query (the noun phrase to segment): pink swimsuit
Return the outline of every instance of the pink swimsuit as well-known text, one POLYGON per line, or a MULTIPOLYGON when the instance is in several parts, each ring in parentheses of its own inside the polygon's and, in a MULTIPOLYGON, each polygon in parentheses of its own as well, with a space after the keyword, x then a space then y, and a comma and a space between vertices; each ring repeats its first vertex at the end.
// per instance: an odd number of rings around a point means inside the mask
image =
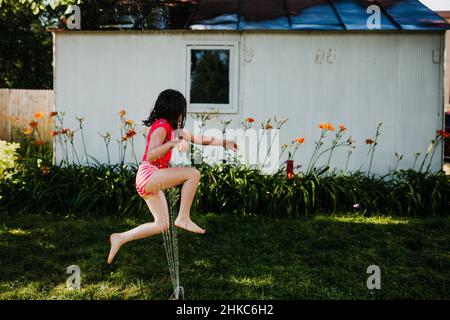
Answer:
POLYGON ((167 168, 171 157, 172 151, 168 151, 163 157, 150 162, 146 160, 148 149, 150 142, 150 137, 153 131, 158 128, 161 127, 165 128, 166 132, 166 141, 172 140, 174 135, 174 131, 169 122, 165 119, 162 118, 157 120, 152 124, 148 133, 146 145, 145 152, 143 156, 137 172, 135 184, 137 191, 141 197, 157 194, 153 192, 149 193, 145 191, 145 187, 154 172, 162 168, 167 168))

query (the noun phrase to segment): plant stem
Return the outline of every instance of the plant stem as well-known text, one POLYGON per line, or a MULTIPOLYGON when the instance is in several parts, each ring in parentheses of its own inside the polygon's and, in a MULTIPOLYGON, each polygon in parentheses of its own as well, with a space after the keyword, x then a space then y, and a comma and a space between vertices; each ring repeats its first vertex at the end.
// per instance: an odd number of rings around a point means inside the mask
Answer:
POLYGON ((414 170, 415 166, 419 156, 421 155, 419 154, 415 154, 415 158, 412 169, 414 170))
POLYGON ((266 154, 266 156, 263 163, 263 167, 265 166, 266 160, 271 151, 272 146, 277 134, 278 134, 278 129, 275 133, 274 139, 271 139, 271 141, 270 145, 266 154))
POLYGON ((350 149, 348 152, 345 168, 345 171, 343 172, 347 172, 347 170, 349 159, 352 153, 352 152, 350 149))
POLYGON ((365 163, 366 159, 367 161, 368 155, 369 155, 371 151, 371 147, 369 147, 369 150, 366 154, 366 155, 363 160, 358 170, 359 171, 361 171, 362 168, 365 163))
POLYGON ((126 151, 127 145, 127 141, 125 141, 123 149, 123 151, 121 163, 121 167, 123 167, 125 162, 126 151))
POLYGON ((398 166, 400 161, 401 161, 401 158, 397 158, 397 162, 395 168, 394 167, 394 172, 397 171, 398 166))
POLYGON ((377 129, 374 143, 373 144, 372 152, 369 166, 368 175, 369 176, 371 169, 372 162, 375 149, 376 145, 377 145, 377 141, 378 137, 380 134, 380 128, 382 124, 381 122, 377 125, 377 129))
POLYGON ((83 133, 83 129, 81 125, 80 127, 81 135, 82 139, 83 147, 85 155, 86 160, 88 165, 88 167, 90 163, 89 163, 87 151, 85 143, 84 135, 83 133))
POLYGON ((321 135, 318 142, 316 142, 316 146, 309 163, 306 172, 306 174, 309 174, 312 163, 314 158, 316 154, 320 148, 322 144, 321 141, 325 135, 326 131, 324 128, 321 133, 321 135))
POLYGON ((62 157, 60 165, 64 162, 64 157, 65 151, 64 153, 64 148, 61 136, 59 134, 58 136, 59 144, 61 145, 61 149, 62 157))
POLYGON ((106 143, 107 156, 108 160, 108 164, 110 167, 111 163, 110 160, 109 145, 110 144, 106 143))
MULTIPOLYGON (((345 144, 345 142, 341 142, 341 143, 334 146, 328 148, 324 150, 319 154, 318 155, 315 160, 313 164, 315 164, 322 155, 323 154, 329 150, 332 150, 337 147, 341 146, 345 144)), ((327 165, 328 167, 328 164, 327 165)))
POLYGON ((425 155, 424 154, 424 158, 419 169, 419 172, 422 172, 422 169, 429 154, 434 147, 434 146, 436 142, 436 136, 431 142, 425 155))
POLYGON ((433 153, 432 151, 431 157, 429 161, 429 163, 427 167, 426 172, 428 172, 432 162, 433 158, 436 148, 437 145, 439 144, 440 140, 438 137, 436 137, 437 141, 434 145, 433 148, 433 153))
POLYGON ((131 138, 131 142, 132 150, 133 157, 135 161, 136 165, 138 165, 138 161, 136 155, 134 147, 133 138, 131 138))
POLYGON ((72 148, 72 156, 74 160, 76 158, 77 159, 77 163, 80 165, 81 164, 78 156, 76 151, 74 147, 73 141, 70 141, 72 148))

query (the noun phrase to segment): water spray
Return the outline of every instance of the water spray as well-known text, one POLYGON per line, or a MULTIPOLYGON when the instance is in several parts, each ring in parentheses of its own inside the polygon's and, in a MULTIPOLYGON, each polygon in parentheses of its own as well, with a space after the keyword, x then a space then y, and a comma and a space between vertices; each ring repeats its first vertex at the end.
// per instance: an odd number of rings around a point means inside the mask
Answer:
MULTIPOLYGON (((169 300, 184 300, 184 287, 180 286, 179 267, 178 240, 177 235, 177 231, 174 222, 178 213, 176 206, 178 202, 180 195, 177 189, 170 189, 172 190, 167 190, 168 200, 170 204, 169 213, 169 225, 168 230, 163 232, 163 238, 169 269, 171 281, 172 282, 173 292, 169 298, 169 300)), ((181 140, 183 137, 181 133, 181 128, 180 123, 178 123, 177 134, 178 134, 177 138, 181 140)))

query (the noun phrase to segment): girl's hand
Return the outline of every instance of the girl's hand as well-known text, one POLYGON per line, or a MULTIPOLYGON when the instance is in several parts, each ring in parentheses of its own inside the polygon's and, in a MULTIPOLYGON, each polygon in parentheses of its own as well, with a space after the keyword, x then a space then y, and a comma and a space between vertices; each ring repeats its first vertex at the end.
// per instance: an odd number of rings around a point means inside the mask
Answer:
POLYGON ((172 144, 172 148, 178 148, 176 149, 180 152, 187 152, 189 149, 189 144, 186 140, 182 139, 175 139, 169 142, 172 144))
POLYGON ((237 151, 238 147, 236 143, 232 140, 228 140, 228 139, 224 141, 224 147, 225 149, 229 149, 235 151, 237 151))

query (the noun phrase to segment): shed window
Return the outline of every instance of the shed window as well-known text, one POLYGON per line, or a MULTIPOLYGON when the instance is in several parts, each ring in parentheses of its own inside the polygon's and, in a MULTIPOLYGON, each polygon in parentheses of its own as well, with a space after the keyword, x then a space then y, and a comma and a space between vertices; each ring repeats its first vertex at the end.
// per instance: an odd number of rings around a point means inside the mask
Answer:
POLYGON ((187 45, 187 78, 186 80, 188 104, 189 104, 188 111, 195 112, 205 112, 217 110, 221 113, 233 113, 237 112, 237 73, 236 52, 234 43, 225 45, 187 45))

